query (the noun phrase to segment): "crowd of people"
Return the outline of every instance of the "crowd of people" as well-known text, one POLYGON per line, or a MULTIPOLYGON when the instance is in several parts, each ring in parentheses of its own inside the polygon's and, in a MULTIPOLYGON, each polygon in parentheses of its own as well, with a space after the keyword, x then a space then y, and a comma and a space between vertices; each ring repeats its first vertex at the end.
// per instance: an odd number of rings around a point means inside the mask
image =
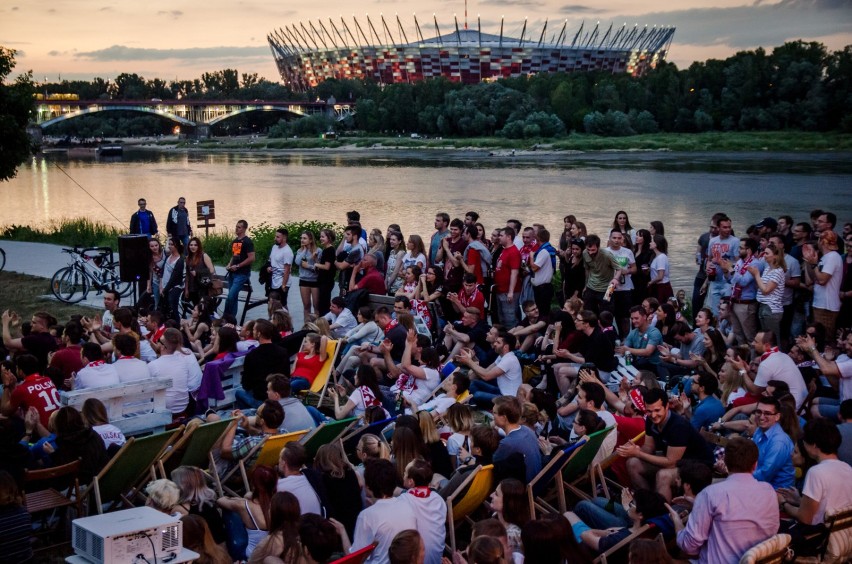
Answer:
POLYGON ((543 224, 524 225, 514 218, 488 233, 473 210, 456 219, 437 213, 433 234, 404 236, 400 225, 366 231, 357 212, 350 212, 341 242, 332 230, 299 233, 299 248, 290 248, 287 229, 278 229, 270 257, 256 257, 246 220, 238 221, 227 270, 229 293, 220 297, 212 261, 192 233, 183 197, 168 215, 166 253, 144 198, 131 222, 134 232, 150 235, 149 300, 124 308, 116 291, 105 292, 103 314, 58 322, 49 312, 36 312, 28 323, 9 310, 0 317, 3 347, 0 452, 0 520, 17 533, 0 535, 0 550, 25 558, 31 551, 21 497, 23 471, 81 459, 81 481, 91 481, 126 440, 97 398, 88 400, 81 411, 61 404, 59 393, 168 376, 173 380, 166 399, 176 424, 196 425, 229 416, 238 419, 215 451, 216 471, 223 475, 240 460, 250 463, 265 438, 355 416, 361 426, 386 421, 385 431, 363 434, 351 453, 337 441, 321 446, 312 459, 299 441, 284 446, 277 467, 256 466, 244 497, 218 497, 201 468, 179 467, 147 487, 147 504, 183 519, 186 545, 202 554, 199 562, 324 562, 378 543, 368 562, 418 563, 587 562, 637 534, 622 557, 631 562, 737 562, 746 550, 782 531, 790 534, 796 555, 818 554, 827 543, 826 519, 852 506, 852 252, 852 223, 836 233, 836 215, 816 209, 804 223, 782 216, 735 228, 725 213, 715 213, 695 246, 695 287, 674 291, 663 221, 636 230, 623 210, 599 236, 570 214, 556 237, 543 224), (531 516, 526 487, 554 457, 598 433, 605 435, 591 465, 601 465, 612 488, 589 490, 586 498, 569 499, 568 513, 531 516), (448 552, 446 500, 475 468, 493 464, 493 493, 478 511, 463 552, 448 552), (245 356, 235 410, 216 413, 197 400, 204 366, 245 356), (269 298, 268 317, 237 325, 239 292, 256 261, 265 261, 260 270, 269 298), (304 394, 333 360, 327 402, 303 402, 304 394), (297 284, 305 324, 295 329, 288 307, 290 286, 297 284), (392 296, 393 307, 371 305, 370 295, 392 296), (181 300, 194 307, 188 320, 179 315, 181 300), (328 356, 329 341, 338 341, 339 354, 328 356), (666 545, 649 540, 661 534, 666 545))

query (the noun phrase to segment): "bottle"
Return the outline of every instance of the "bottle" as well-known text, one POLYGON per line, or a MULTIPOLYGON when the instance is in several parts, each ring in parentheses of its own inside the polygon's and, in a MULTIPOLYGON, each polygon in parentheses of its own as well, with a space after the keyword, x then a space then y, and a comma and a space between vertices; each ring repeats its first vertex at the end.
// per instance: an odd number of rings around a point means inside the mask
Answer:
POLYGON ((608 302, 610 301, 612 297, 612 293, 613 293, 615 289, 615 284, 611 282, 607 289, 603 298, 604 301, 608 302))
POLYGON ((395 403, 396 411, 397 413, 402 414, 403 412, 403 396, 401 392, 397 395, 396 405, 395 403))
POLYGON ((616 348, 621 346, 622 345, 622 341, 620 339, 616 339, 614 344, 616 348))
POLYGON ((627 366, 631 366, 632 364, 632 354, 629 352, 625 352, 624 358, 625 360, 625 365, 627 366))

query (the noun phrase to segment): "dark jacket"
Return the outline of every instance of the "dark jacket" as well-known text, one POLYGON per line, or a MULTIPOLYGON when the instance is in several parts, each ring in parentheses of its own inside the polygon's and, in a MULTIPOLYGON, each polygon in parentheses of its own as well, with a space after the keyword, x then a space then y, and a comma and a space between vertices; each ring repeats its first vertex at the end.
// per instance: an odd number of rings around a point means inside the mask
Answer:
POLYGON ((58 466, 68 463, 80 458, 81 464, 79 477, 81 485, 90 483, 95 475, 101 471, 108 461, 108 457, 103 440, 99 434, 88 428, 80 430, 58 436, 56 440, 57 449, 53 456, 54 463, 58 466))
POLYGON ((280 373, 289 376, 290 372, 290 365, 289 356, 283 348, 271 343, 266 343, 257 346, 246 355, 242 375, 242 387, 251 393, 255 399, 262 401, 267 400, 267 387, 266 378, 269 374, 280 373))
POLYGON ((191 222, 188 209, 181 210, 177 205, 169 211, 167 218, 167 223, 166 227, 167 233, 171 236, 191 235, 191 222))
POLYGON ((130 234, 136 234, 153 235, 158 233, 158 226, 153 213, 146 209, 144 213, 148 215, 149 221, 149 229, 147 233, 142 233, 140 230, 140 211, 136 211, 131 217, 130 222, 130 234))

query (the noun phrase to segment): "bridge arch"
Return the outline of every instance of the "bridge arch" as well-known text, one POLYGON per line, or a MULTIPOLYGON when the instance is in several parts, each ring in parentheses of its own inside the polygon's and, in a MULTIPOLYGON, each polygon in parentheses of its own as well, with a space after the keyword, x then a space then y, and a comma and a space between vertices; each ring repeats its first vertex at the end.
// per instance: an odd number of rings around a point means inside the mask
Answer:
POLYGON ((82 109, 67 113, 40 123, 40 127, 44 128, 60 122, 90 114, 108 111, 130 111, 150 114, 168 119, 179 124, 193 127, 197 125, 196 123, 171 113, 165 111, 143 106, 96 106, 82 109))
POLYGON ((215 125, 223 121, 242 114, 259 111, 262 112, 279 112, 289 114, 296 117, 304 117, 308 115, 307 113, 298 111, 290 107, 266 106, 247 106, 217 117, 212 119, 208 122, 208 125, 215 125))

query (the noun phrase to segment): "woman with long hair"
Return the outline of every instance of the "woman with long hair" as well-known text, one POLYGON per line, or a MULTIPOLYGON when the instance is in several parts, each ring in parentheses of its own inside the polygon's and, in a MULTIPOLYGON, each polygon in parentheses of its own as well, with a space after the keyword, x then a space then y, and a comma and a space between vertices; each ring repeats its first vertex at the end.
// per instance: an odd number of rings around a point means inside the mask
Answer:
POLYGON ((314 469, 320 472, 329 504, 327 517, 336 519, 342 523, 351 538, 354 534, 355 525, 358 515, 364 507, 359 482, 354 470, 345 456, 339 441, 319 446, 313 465, 314 469))
POLYGON ((110 423, 106 408, 102 402, 96 398, 88 398, 82 406, 81 415, 84 421, 92 430, 99 434, 104 443, 105 448, 110 456, 116 452, 125 444, 126 438, 122 431, 116 426, 110 423))
POLYGON ((680 346, 674 338, 674 334, 670 330, 672 326, 676 323, 676 312, 673 306, 668 302, 660 304, 656 312, 657 322, 655 327, 659 330, 665 343, 673 347, 678 347, 680 346))
POLYGON ((387 239, 388 243, 386 266, 385 286, 389 295, 394 295, 404 282, 403 277, 400 275, 403 270, 403 258, 405 254, 404 241, 402 233, 395 231, 390 231, 387 239))
POLYGON ((624 235, 624 245, 628 248, 632 250, 635 239, 635 231, 630 224, 628 216, 626 211, 620 210, 616 214, 611 227, 612 230, 617 230, 624 235))
POLYGON ((377 228, 373 228, 368 235, 368 249, 367 254, 374 256, 376 260, 376 269, 383 274, 385 271, 385 241, 380 229, 377 228))
POLYGON ((160 289, 160 306, 171 319, 178 321, 180 316, 179 307, 179 299, 183 292, 184 274, 183 244, 179 238, 171 238, 168 242, 168 254, 164 264, 161 288, 160 289))
POLYGON ((427 460, 431 463, 432 469, 436 475, 446 478, 450 477, 454 469, 446 445, 442 442, 433 418, 431 413, 427 411, 420 411, 415 415, 418 419, 421 432, 425 446, 427 460))
POLYGON ((650 222, 650 227, 649 231, 652 237, 657 235, 664 236, 665 234, 664 224, 660 221, 656 220, 650 222))
POLYGON ((331 294, 333 290, 335 281, 336 271, 335 261, 336 257, 336 250, 334 244, 336 237, 335 233, 330 229, 321 229, 319 237, 319 241, 321 248, 319 259, 315 263, 317 274, 318 297, 316 305, 318 316, 324 316, 330 309, 331 294))
POLYGON ((493 515, 506 527, 510 552, 522 552, 523 548, 521 540, 521 530, 530 519, 529 505, 526 488, 523 483, 516 479, 509 478, 501 481, 490 498, 490 502, 493 515))
POLYGON ((459 465, 459 456, 463 448, 467 452, 471 452, 470 435, 473 424, 473 419, 471 411, 467 405, 458 402, 449 406, 444 417, 445 421, 453 432, 447 440, 447 450, 451 458, 451 462, 454 468, 459 465))
POLYGON ((635 234, 633 251, 636 261, 636 271, 632 276, 634 287, 634 299, 636 303, 641 303, 648 295, 648 282, 650 279, 650 265, 654 257, 654 253, 650 248, 652 237, 650 233, 647 229, 638 229, 635 234))
POLYGON ((162 283, 163 270, 166 257, 165 252, 161 243, 158 238, 153 238, 147 243, 150 251, 149 274, 146 290, 146 292, 152 295, 154 302, 154 309, 159 309, 160 293, 160 287, 162 283))
POLYGON ((743 377, 735 365, 730 361, 726 361, 719 372, 721 399, 722 404, 727 408, 731 406, 734 401, 748 394, 743 377))
POLYGON ((215 273, 215 268, 211 258, 204 252, 201 240, 197 237, 191 237, 188 243, 187 255, 185 260, 186 272, 186 278, 184 288, 184 297, 190 301, 193 305, 198 304, 202 297, 206 297, 212 284, 212 277, 215 273))
POLYGON ((482 223, 476 222, 475 226, 477 230, 477 240, 480 242, 490 251, 492 250, 492 244, 486 233, 485 227, 482 223))
POLYGON ((312 311, 319 313, 319 291, 318 274, 316 265, 321 256, 317 246, 313 232, 305 230, 300 237, 300 247, 295 253, 294 263, 299 266, 299 283, 300 293, 303 305, 303 319, 307 320, 311 319, 312 311))
POLYGON ((59 409, 49 422, 50 430, 56 434, 56 450, 52 454, 52 459, 55 465, 60 466, 81 458, 80 477, 81 483, 90 483, 95 475, 108 463, 108 457, 105 445, 100 435, 86 425, 80 412, 72 406, 64 406, 59 409))
POLYGON ((270 521, 270 513, 271 499, 276 490, 278 477, 275 469, 269 466, 262 465, 255 468, 250 477, 250 491, 242 498, 225 496, 218 499, 217 504, 222 508, 233 512, 238 516, 246 530, 249 542, 245 548, 245 557, 249 558, 256 547, 268 534, 268 525, 270 521))
POLYGON ((762 331, 772 331, 775 336, 781 336, 781 320, 783 316, 783 301, 786 277, 786 266, 783 247, 778 247, 770 242, 765 249, 764 260, 768 264, 761 275, 757 266, 751 265, 747 268, 754 278, 758 289, 756 298, 759 305, 758 314, 762 331))
POLYGON ((409 298, 409 300, 413 300, 418 286, 422 270, 418 265, 414 265, 405 268, 404 275, 404 285, 398 289, 396 293, 397 296, 403 295, 409 298))
POLYGON ((563 279, 563 292, 565 301, 577 297, 581 297, 586 283, 586 274, 582 256, 583 251, 585 248, 585 241, 579 238, 573 238, 570 244, 568 254, 568 258, 565 262, 565 271, 563 279))
POLYGON ((398 485, 402 486, 405 473, 405 469, 410 462, 416 458, 423 458, 425 448, 425 444, 411 428, 398 426, 394 430, 391 442, 391 460, 394 464, 397 471, 397 479, 398 485))
POLYGON ((296 364, 291 374, 291 389, 294 395, 297 395, 300 391, 309 389, 325 363, 328 356, 327 351, 328 337, 320 335, 316 333, 310 333, 304 338, 302 349, 297 355, 296 364))
POLYGON ((573 239, 580 239, 584 241, 588 234, 587 229, 585 223, 577 221, 572 225, 571 232, 573 239))
POLYGON ((220 512, 216 504, 216 492, 208 485, 207 476, 200 468, 189 466, 180 466, 171 471, 171 479, 178 487, 180 491, 179 501, 175 508, 177 512, 183 515, 195 515, 201 517, 208 524, 210 532, 217 544, 224 544, 226 540, 225 526, 220 512))
POLYGON ((414 293, 414 298, 412 301, 412 309, 416 311, 423 319, 430 329, 437 320, 433 320, 428 305, 430 303, 435 303, 439 317, 443 317, 445 295, 444 286, 444 274, 441 268, 434 266, 430 266, 425 269, 425 273, 420 275, 414 293))
MULTIPOLYGON (((328 387, 328 391, 333 399, 335 418, 339 420, 351 416, 359 417, 363 415, 368 407, 377 406, 382 408, 382 392, 379 386, 375 372, 371 365, 360 365, 355 376, 355 389, 349 396, 345 404, 340 406, 340 397, 345 394, 345 387, 338 385, 328 387)), ((386 417, 390 417, 386 410, 386 417)))
POLYGON ((416 265, 421 269, 425 268, 427 262, 425 246, 421 237, 416 234, 410 235, 406 246, 407 251, 403 257, 403 267, 407 268, 416 265))
POLYGON ((234 561, 228 554, 215 540, 209 527, 209 522, 197 514, 184 514, 181 518, 183 535, 183 546, 199 554, 198 558, 193 561, 197 564, 230 564, 234 561))
POLYGON ((301 514, 300 504, 296 496, 289 492, 276 492, 270 500, 269 523, 269 532, 267 537, 260 542, 252 553, 249 564, 261 564, 267 556, 279 558, 286 564, 299 564, 302 550, 298 531, 298 527, 301 514))
POLYGON ((212 314, 215 306, 209 297, 203 297, 193 308, 190 319, 180 319, 180 325, 191 348, 195 351, 197 356, 203 356, 203 349, 209 345, 211 340, 211 336, 212 314))
POLYGON ((674 295, 670 282, 670 271, 669 260, 667 255, 668 247, 667 241, 663 235, 657 234, 653 238, 650 244, 650 248, 656 254, 650 265, 650 279, 648 283, 649 294, 655 297, 660 304, 666 302, 674 295))

